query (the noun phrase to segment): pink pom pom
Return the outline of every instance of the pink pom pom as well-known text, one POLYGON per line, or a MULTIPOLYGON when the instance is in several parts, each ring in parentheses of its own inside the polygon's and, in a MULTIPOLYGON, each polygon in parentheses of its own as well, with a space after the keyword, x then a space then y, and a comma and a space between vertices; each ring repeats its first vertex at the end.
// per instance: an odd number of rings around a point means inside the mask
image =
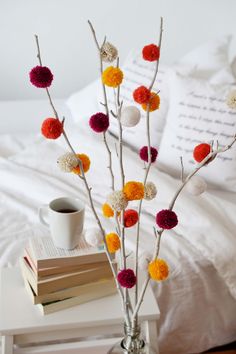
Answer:
POLYGON ((107 115, 103 113, 99 112, 91 116, 90 121, 89 119, 89 124, 92 129, 96 132, 98 133, 103 132, 105 132, 109 126, 109 119, 107 115))
POLYGON ((170 210, 162 210, 156 214, 156 222, 159 227, 163 229, 171 229, 175 227, 178 223, 178 219, 176 213, 170 210))
MULTIPOLYGON (((148 162, 148 146, 144 146, 140 149, 139 154, 140 158, 144 161, 148 162)), ((152 163, 155 162, 157 157, 158 153, 157 149, 153 147, 151 147, 151 161, 152 163)))
POLYGON ((30 81, 33 85, 39 88, 46 88, 50 86, 52 82, 53 79, 53 75, 49 68, 45 66, 36 66, 29 72, 30 81))
POLYGON ((124 269, 119 272, 117 276, 118 281, 121 286, 127 288, 132 288, 136 283, 136 277, 132 269, 124 269))

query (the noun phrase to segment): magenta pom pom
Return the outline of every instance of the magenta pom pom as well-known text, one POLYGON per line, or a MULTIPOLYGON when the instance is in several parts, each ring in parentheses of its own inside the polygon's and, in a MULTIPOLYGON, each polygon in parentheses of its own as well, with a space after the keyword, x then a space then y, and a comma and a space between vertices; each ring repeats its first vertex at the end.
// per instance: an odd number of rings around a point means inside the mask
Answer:
MULTIPOLYGON (((140 158, 144 161, 148 162, 148 146, 144 146, 140 149, 139 154, 140 158)), ((157 149, 153 147, 151 147, 151 161, 152 163, 155 162, 157 157, 158 153, 157 149)))
POLYGON ((103 113, 99 112, 91 116, 90 121, 89 119, 89 124, 92 129, 96 132, 98 133, 103 132, 105 132, 109 126, 109 119, 107 115, 103 113))
POLYGON ((136 283, 136 277, 133 270, 131 269, 124 269, 119 272, 117 276, 118 281, 121 286, 127 288, 132 288, 136 283))
POLYGON ((168 210, 162 210, 156 214, 156 222, 159 227, 163 229, 171 229, 175 227, 178 223, 178 219, 176 214, 172 211, 167 209, 168 210))
POLYGON ((39 88, 46 88, 50 86, 52 82, 53 78, 53 75, 49 68, 44 66, 36 66, 29 72, 30 81, 33 85, 39 88))

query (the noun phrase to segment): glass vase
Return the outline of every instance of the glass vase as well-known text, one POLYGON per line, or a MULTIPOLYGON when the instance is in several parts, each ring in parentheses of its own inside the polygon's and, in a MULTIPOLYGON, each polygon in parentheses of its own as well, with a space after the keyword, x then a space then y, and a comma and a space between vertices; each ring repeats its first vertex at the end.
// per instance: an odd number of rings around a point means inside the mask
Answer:
POLYGON ((152 349, 144 340, 141 335, 140 325, 136 325, 135 327, 129 327, 125 325, 124 328, 125 337, 119 342, 114 345, 107 353, 108 354, 156 354, 152 349))

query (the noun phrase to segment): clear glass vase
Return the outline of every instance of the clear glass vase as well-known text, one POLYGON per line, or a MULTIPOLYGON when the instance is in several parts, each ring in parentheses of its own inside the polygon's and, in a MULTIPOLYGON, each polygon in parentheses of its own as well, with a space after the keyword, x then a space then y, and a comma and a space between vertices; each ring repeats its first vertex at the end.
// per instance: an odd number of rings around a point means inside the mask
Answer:
POLYGON ((143 340, 141 335, 140 326, 131 327, 127 327, 125 324, 124 329, 125 335, 123 339, 112 347, 107 353, 108 354, 156 354, 148 344, 143 340))

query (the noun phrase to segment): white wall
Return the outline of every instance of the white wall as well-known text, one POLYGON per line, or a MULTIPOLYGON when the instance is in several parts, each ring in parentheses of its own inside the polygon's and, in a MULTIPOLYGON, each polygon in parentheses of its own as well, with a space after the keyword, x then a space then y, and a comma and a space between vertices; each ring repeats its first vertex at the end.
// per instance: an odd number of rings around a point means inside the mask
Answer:
POLYGON ((96 28, 100 41, 104 35, 120 49, 121 61, 128 52, 130 48, 143 45, 157 40, 158 36, 160 15, 164 17, 165 25, 162 56, 163 62, 170 63, 176 60, 190 49, 204 41, 218 36, 222 34, 232 33, 236 35, 235 15, 236 11, 236 0, 84 0, 0 0, 0 100, 35 98, 43 98, 45 93, 29 85, 28 75, 29 69, 37 64, 35 44, 33 34, 37 33, 40 39, 44 64, 50 67, 55 75, 55 79, 52 92, 55 97, 66 97, 71 93, 87 84, 97 76, 98 64, 95 48, 87 23, 87 19, 91 20, 96 28))

